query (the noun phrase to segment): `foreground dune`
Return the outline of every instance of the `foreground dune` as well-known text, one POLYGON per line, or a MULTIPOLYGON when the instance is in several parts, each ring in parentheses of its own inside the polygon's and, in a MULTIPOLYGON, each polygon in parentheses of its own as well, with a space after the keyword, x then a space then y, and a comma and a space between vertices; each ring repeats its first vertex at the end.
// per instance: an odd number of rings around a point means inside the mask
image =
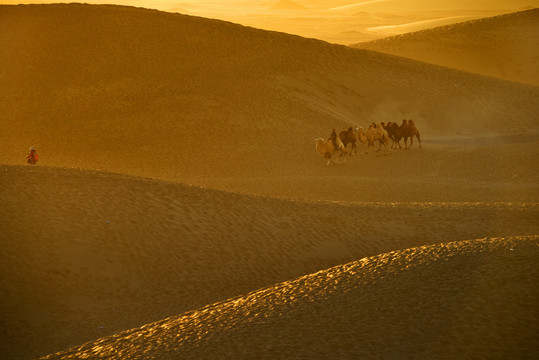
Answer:
POLYGON ((537 39, 539 35, 539 8, 530 10, 430 29, 354 45, 354 47, 373 50, 385 53, 409 58, 461 70, 539 86, 539 70, 537 66, 537 59, 539 55, 539 45, 537 39))
POLYGON ((536 264, 539 258, 539 236, 484 239, 428 246, 393 252, 342 265, 195 310, 110 337, 97 340, 44 359, 124 359, 176 359, 291 359, 345 359, 358 358, 381 359, 455 359, 460 358, 533 359, 539 345, 536 305, 539 299, 539 292, 536 286, 539 274, 536 264))
POLYGON ((300 202, 242 195, 123 175, 83 170, 41 167, 1 166, 0 171, 2 186, 0 204, 1 246, 3 250, 0 261, 3 324, 0 336, 1 352, 13 359, 34 358, 191 310, 257 289, 365 257, 416 246, 488 236, 532 235, 539 233, 539 208, 536 204, 486 203, 377 203, 343 204, 323 202, 300 202))

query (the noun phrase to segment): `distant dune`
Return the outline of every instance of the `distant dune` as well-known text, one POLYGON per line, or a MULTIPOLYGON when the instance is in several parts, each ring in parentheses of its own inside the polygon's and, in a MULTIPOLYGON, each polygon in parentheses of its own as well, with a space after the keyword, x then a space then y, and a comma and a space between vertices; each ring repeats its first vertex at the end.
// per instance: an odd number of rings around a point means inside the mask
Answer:
POLYGON ((539 68, 536 63, 539 56, 539 8, 525 11, 503 15, 430 29, 354 45, 354 47, 373 50, 457 69, 518 82, 531 84, 539 86, 539 68))
POLYGON ((536 306, 539 296, 536 285, 539 275, 537 267, 539 238, 535 236, 484 239, 415 248, 381 255, 342 265, 192 311, 116 335, 91 342, 44 359, 69 359, 90 357, 96 359, 145 358, 168 359, 249 359, 256 358, 279 359, 326 359, 330 358, 353 359, 359 358, 382 359, 454 359, 461 358, 520 359, 533 358, 539 345, 537 337, 536 306))
POLYGON ((446 11, 467 11, 480 9, 484 11, 487 10, 516 9, 526 7, 535 2, 531 0, 439 0, 435 2, 431 2, 423 0, 376 0, 348 1, 339 1, 339 6, 335 6, 336 1, 326 0, 316 0, 314 1, 326 3, 329 9, 333 4, 332 10, 353 13, 360 11, 366 11, 374 13, 384 13, 403 14, 416 12, 437 11, 445 10, 446 11))
POLYGON ((305 9, 305 7, 291 0, 279 0, 269 7, 270 10, 294 10, 305 9))

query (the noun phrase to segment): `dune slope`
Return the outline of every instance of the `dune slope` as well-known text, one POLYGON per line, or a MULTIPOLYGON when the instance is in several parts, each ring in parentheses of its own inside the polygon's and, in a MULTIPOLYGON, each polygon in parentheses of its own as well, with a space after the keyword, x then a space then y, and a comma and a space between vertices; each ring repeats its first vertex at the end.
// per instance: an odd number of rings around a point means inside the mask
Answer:
POLYGON ((538 236, 485 239, 427 246, 389 253, 338 266, 190 312, 77 347, 44 359, 98 358, 117 359, 123 358, 188 359, 281 359, 298 358, 321 359, 333 358, 344 359, 367 357, 373 359, 391 359, 402 358, 425 359, 486 358, 493 359, 516 358, 533 358, 539 345, 536 335, 538 329, 536 306, 539 296, 536 285, 539 275, 536 265, 539 255, 538 236))
MULTIPOLYGON (((136 358, 177 356, 177 349, 191 357, 242 357, 243 345, 253 343, 257 356, 284 357, 292 343, 299 344, 298 357, 309 357, 307 353, 340 355, 331 343, 320 339, 325 333, 304 320, 313 310, 323 312, 324 304, 373 290, 373 300, 348 298, 361 306, 335 306, 359 319, 376 313, 363 324, 390 324, 377 306, 387 297, 386 309, 397 308, 406 294, 412 300, 394 332, 387 327, 362 334, 367 354, 379 353, 378 348, 400 349, 398 342, 419 357, 436 356, 446 338, 429 335, 440 322, 420 322, 427 330, 429 347, 417 346, 419 335, 409 328, 418 305, 431 291, 440 302, 428 304, 425 320, 433 317, 434 306, 455 311, 452 299, 470 304, 473 313, 483 304, 485 324, 468 313, 445 333, 467 351, 472 347, 462 335, 478 329, 482 353, 490 355, 491 339, 484 326, 522 328, 517 341, 534 329, 525 321, 534 290, 530 283, 537 274, 528 268, 539 232, 539 122, 539 87, 482 76, 399 57, 213 20, 132 7, 59 4, 51 5, 0 6, 0 212, 0 352, 12 359, 28 359, 55 353, 88 342, 82 349, 91 358, 101 345, 88 345, 98 338, 106 346, 112 341, 133 342, 133 347, 112 345, 136 358), (351 126, 413 118, 421 131, 422 148, 363 152, 328 168, 314 149, 314 139, 351 126), (342 296, 315 296, 308 312, 282 308, 278 283, 309 274, 343 274, 319 271, 358 259, 425 245, 441 245, 417 250, 405 261, 400 251, 377 259, 396 259, 383 268, 378 261, 366 272, 368 289, 359 284, 342 287, 342 296), (271 347, 257 343, 250 326, 226 327, 227 321, 237 323, 226 302, 262 288, 277 301, 261 301, 261 308, 243 316, 258 327, 257 313, 268 314, 268 326, 255 333, 269 334, 271 347), (182 328, 210 336, 173 345, 161 337, 172 315, 189 322, 182 328), (223 312, 222 333, 192 318, 204 306, 223 312), (149 324, 162 320, 153 340, 141 335, 141 343, 117 333, 149 324), (480 267, 481 285, 469 294, 461 288, 472 280, 471 263, 467 259, 493 261, 493 267, 480 267), (37 166, 26 165, 24 157, 32 144, 41 156, 37 166), (492 274, 497 267, 505 280, 514 269, 515 281, 500 284, 492 274), (499 239, 440 246, 448 242, 487 237, 499 239), (497 297, 513 299, 520 290, 523 301, 514 300, 505 308, 497 297), (406 289, 399 287, 406 274, 417 274, 406 289), (275 326, 285 329, 280 349, 275 326), (431 252, 450 262, 429 261, 431 252), (517 246, 518 261, 515 265, 509 256, 517 246), (491 316, 502 308, 499 323, 491 316), (443 282, 453 284, 450 289, 436 287, 443 282), (507 312, 515 312, 515 322, 509 322, 507 312), (411 273, 400 265, 409 261, 411 273), (382 331, 394 337, 381 339, 382 331), (357 316, 357 309, 371 309, 357 316)), ((327 328, 352 349, 360 351, 352 334, 335 323, 327 328)), ((501 341, 497 349, 510 355, 511 338, 496 329, 501 341)), ((524 355, 533 342, 522 345, 524 355)), ((165 336, 178 341, 176 332, 165 336)))
POLYGON ((2 326, 0 330, 0 352, 14 359, 31 359, 194 309, 257 289, 368 256, 416 246, 488 236, 534 235, 539 233, 539 207, 535 205, 500 203, 427 203, 397 204, 373 203, 347 204, 291 201, 234 194, 160 181, 85 170, 38 167, 2 166, 0 170, 2 189, 0 193, 0 245, 2 252, 0 259, 2 326))
POLYGON ((539 20, 539 9, 534 9, 425 30, 354 45, 353 47, 372 50, 413 59, 470 72, 504 79, 539 86, 539 70, 536 65, 539 58, 539 28, 537 24, 539 20))
POLYGON ((325 164, 314 151, 314 138, 328 136, 334 126, 338 130, 358 125, 366 126, 373 121, 399 121, 403 118, 414 118, 426 139, 433 136, 454 137, 530 132, 537 131, 538 88, 459 72, 414 61, 280 33, 258 30, 220 21, 128 7, 70 4, 52 5, 2 6, 0 12, 3 28, 0 34, 0 46, 6 50, 0 58, 0 105, 2 109, 0 141, 0 163, 21 164, 28 146, 37 146, 43 165, 91 168, 185 182, 206 179, 262 177, 276 179, 275 184, 299 173, 317 176, 316 170, 325 164))

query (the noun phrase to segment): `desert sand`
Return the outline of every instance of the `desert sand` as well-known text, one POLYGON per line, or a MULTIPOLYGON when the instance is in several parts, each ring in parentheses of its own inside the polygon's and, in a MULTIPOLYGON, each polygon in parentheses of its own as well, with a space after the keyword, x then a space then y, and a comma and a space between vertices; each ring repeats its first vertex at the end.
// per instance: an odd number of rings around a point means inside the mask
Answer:
POLYGON ((356 47, 373 50, 393 55, 400 56, 470 72, 539 86, 539 70, 536 63, 539 56, 539 28, 537 24, 539 20, 539 9, 535 9, 451 25, 425 30, 354 45, 356 47))
POLYGON ((536 301, 539 294, 535 285, 539 274, 536 266, 538 237, 513 237, 459 242, 393 252, 346 264, 299 278, 193 311, 75 348, 66 352, 50 356, 44 359, 124 358, 171 358, 179 354, 186 359, 221 359, 238 358, 351 359, 360 358, 379 359, 424 358, 435 359, 476 358, 502 359, 509 358, 532 358, 537 354, 536 321, 536 301), (519 301, 508 303, 508 297, 519 301))
MULTIPOLYGON (((9 50, 0 56, 0 188, 1 298, 0 357, 12 359, 61 358, 323 358, 528 358, 537 352, 537 271, 539 228, 538 87, 419 61, 215 20, 129 6, 51 5, 0 6, 0 47, 9 50), (421 133, 422 147, 364 153, 365 148, 330 167, 315 151, 314 139, 345 128, 413 118, 421 133), (37 166, 24 164, 28 146, 35 146, 40 156, 37 166)), ((499 17, 479 22, 485 28, 496 27, 499 17)))
MULTIPOLYGON (((538 7, 538 0, 439 0, 435 1, 415 0, 364 0, 360 1, 346 0, 188 0, 181 1, 173 0, 88 0, 86 3, 128 5, 228 21, 259 29, 293 34, 308 38, 320 39, 331 43, 349 45, 446 25, 503 14, 507 14, 538 7)), ((0 0, 0 4, 27 4, 49 3, 49 0, 0 0)), ((66 3, 70 1, 58 1, 66 3)))

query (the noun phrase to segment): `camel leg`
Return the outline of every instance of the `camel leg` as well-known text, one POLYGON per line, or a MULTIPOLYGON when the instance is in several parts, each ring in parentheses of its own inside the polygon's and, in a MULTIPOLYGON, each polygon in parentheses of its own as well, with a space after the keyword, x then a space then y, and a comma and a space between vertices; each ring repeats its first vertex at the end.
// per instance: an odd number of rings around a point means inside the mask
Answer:
POLYGON ((419 148, 421 148, 421 141, 419 133, 416 134, 419 144, 419 148))
POLYGON ((374 143, 373 141, 369 141, 367 147, 366 154, 369 154, 369 149, 372 147, 374 150, 374 143))

